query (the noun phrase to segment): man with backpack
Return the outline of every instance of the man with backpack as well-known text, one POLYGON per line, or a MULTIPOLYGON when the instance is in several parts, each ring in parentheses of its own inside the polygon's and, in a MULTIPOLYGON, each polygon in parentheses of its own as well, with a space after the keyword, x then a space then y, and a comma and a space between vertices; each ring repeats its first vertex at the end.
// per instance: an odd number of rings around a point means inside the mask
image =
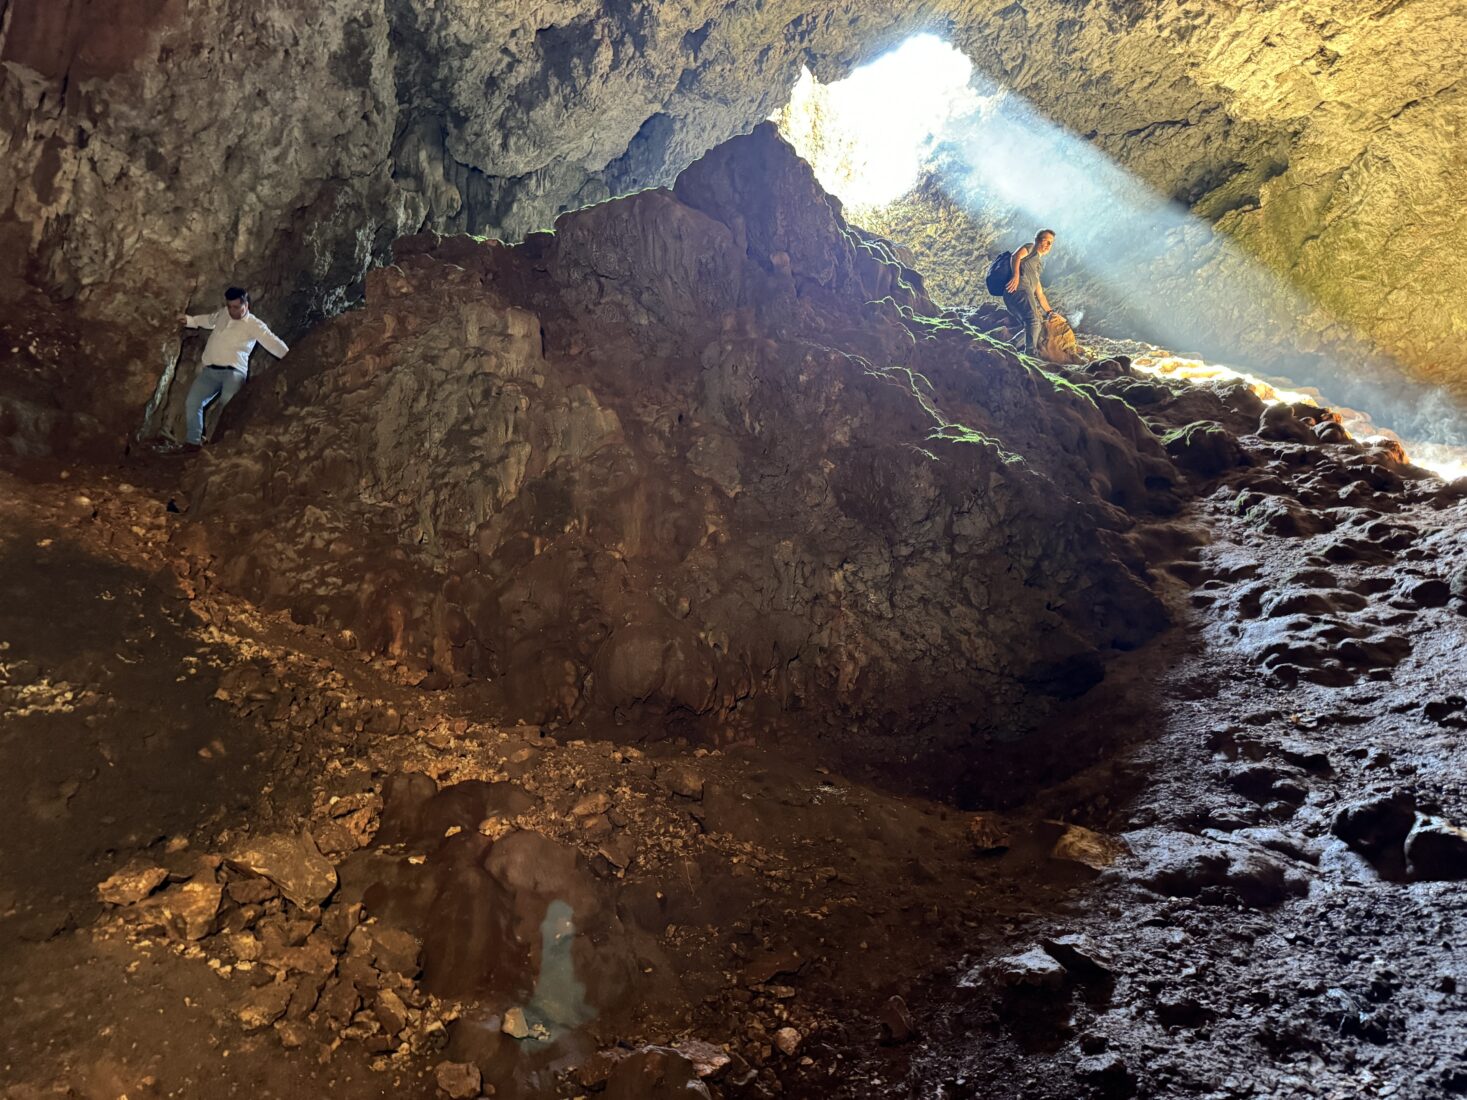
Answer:
POLYGON ((1024 245, 1011 254, 1005 253, 995 258, 986 280, 989 291, 1002 297, 1006 307, 1025 328, 1024 350, 1030 355, 1038 353, 1043 324, 1055 311, 1051 308, 1041 282, 1045 256, 1053 247, 1055 236, 1054 230, 1044 229, 1037 234, 1033 243, 1024 245))

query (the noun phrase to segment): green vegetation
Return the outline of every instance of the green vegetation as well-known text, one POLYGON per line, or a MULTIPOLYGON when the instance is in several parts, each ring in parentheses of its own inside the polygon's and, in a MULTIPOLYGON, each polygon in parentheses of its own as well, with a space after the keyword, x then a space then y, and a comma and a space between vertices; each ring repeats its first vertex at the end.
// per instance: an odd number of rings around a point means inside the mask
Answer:
MULTIPOLYGON (((933 385, 923 374, 905 366, 878 367, 868 366, 865 373, 869 376, 893 383, 909 391, 936 425, 927 435, 929 440, 980 446, 989 450, 1005 465, 1023 464, 1023 456, 1005 450, 998 440, 966 425, 948 420, 935 403, 933 385)), ((935 461, 937 456, 922 448, 915 448, 935 461)))

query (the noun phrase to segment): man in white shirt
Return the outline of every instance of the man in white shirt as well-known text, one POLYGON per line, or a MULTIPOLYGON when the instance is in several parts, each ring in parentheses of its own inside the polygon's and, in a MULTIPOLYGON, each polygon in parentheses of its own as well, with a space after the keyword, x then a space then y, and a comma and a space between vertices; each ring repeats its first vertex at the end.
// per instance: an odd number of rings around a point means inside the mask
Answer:
POLYGON ((221 409, 240 391, 248 376, 250 354, 258 342, 277 358, 283 358, 290 349, 264 323, 250 312, 248 291, 231 286, 225 293, 225 309, 202 315, 181 315, 181 324, 191 328, 203 328, 212 330, 203 354, 202 367, 186 398, 186 451, 201 450, 206 408, 217 400, 221 409))

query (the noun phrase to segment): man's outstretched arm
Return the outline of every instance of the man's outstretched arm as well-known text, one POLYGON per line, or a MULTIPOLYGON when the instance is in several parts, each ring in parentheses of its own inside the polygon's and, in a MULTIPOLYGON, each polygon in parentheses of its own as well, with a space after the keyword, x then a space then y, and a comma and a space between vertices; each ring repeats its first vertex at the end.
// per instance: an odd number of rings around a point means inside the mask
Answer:
POLYGON ((285 342, 273 333, 265 323, 256 318, 259 328, 257 339, 259 343, 277 359, 282 358, 288 353, 289 349, 285 342))
POLYGON ((212 329, 216 327, 218 312, 217 310, 207 314, 191 315, 185 313, 180 315, 180 323, 186 327, 212 329))

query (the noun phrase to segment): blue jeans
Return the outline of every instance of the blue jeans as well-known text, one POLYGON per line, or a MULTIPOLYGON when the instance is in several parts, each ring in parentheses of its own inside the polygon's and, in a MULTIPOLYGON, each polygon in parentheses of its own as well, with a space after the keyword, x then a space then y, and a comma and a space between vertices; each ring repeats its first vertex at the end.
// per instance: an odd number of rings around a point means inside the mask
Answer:
POLYGON ((201 369, 190 389, 185 402, 186 430, 186 442, 197 446, 202 443, 205 413, 208 406, 217 400, 221 409, 239 392, 246 380, 245 375, 231 368, 206 367, 201 369))
POLYGON ((1005 294, 1003 300, 1006 308, 1025 329, 1025 351, 1030 354, 1035 353, 1040 342, 1043 313, 1036 296, 1021 291, 1013 294, 1005 294))

